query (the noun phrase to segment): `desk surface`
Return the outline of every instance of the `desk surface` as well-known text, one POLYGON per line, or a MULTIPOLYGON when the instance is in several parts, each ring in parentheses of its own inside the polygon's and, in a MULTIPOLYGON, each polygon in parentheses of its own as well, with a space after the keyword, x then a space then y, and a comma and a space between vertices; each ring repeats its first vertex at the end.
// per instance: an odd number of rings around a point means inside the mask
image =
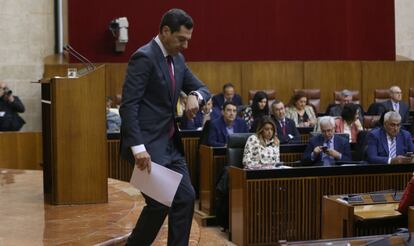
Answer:
POLYGON ((401 213, 395 210, 398 208, 398 203, 389 203, 387 204, 378 204, 362 205, 358 205, 354 207, 354 213, 355 219, 360 220, 380 219, 385 218, 389 218, 394 216, 397 217, 401 215, 401 213))

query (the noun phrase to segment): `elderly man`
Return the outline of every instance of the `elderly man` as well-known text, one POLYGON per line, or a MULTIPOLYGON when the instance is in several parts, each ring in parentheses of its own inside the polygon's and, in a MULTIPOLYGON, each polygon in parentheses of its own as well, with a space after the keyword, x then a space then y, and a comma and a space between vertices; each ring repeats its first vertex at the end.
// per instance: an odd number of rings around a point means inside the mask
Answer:
POLYGON ((271 109, 273 114, 272 117, 276 125, 277 131, 277 135, 279 139, 281 144, 298 143, 300 143, 301 139, 300 140, 300 135, 297 129, 294 121, 286 117, 286 113, 284 103, 278 100, 275 100, 272 104, 271 109))
POLYGON ((385 107, 387 111, 392 110, 399 113, 401 117, 401 122, 404 123, 408 122, 409 116, 409 108, 407 104, 402 101, 402 92, 399 86, 393 86, 389 89, 390 99, 382 103, 385 107))
POLYGON ((410 133, 402 129, 401 128, 401 117, 398 112, 391 111, 384 114, 384 123, 383 127, 377 128, 369 132, 367 139, 367 154, 368 162, 374 164, 391 164, 408 163, 412 162, 412 152, 414 152, 414 148, 410 133))
MULTIPOLYGON (((328 108, 327 113, 328 115, 336 117, 341 116, 344 105, 348 104, 353 102, 353 97, 352 92, 346 89, 345 89, 341 91, 340 98, 340 103, 332 106, 328 108)), ((362 108, 358 103, 358 110, 359 118, 360 122, 363 122, 363 113, 364 113, 362 108)))
POLYGON ((222 93, 216 94, 218 95, 213 96, 212 100, 213 102, 213 106, 221 110, 224 103, 224 102, 229 101, 233 102, 236 106, 240 106, 243 105, 242 101, 241 96, 236 93, 235 92, 235 88, 233 84, 231 83, 227 83, 223 85, 222 93))
POLYGON ((328 166, 333 164, 337 161, 352 161, 350 148, 349 141, 343 137, 334 135, 335 129, 335 122, 333 117, 325 116, 321 117, 319 123, 322 134, 320 134, 311 138, 307 146, 304 154, 304 158, 305 162, 318 163, 323 163, 324 166, 328 166))

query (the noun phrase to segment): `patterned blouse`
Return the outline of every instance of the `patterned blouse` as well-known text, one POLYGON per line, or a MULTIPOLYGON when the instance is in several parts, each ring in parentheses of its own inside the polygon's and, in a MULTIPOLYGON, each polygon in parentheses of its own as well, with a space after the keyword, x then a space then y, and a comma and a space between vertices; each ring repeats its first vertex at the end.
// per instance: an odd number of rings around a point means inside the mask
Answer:
POLYGON ((243 162, 243 166, 248 169, 267 168, 272 168, 276 163, 280 162, 279 155, 279 145, 275 144, 273 139, 266 141, 266 146, 263 146, 255 133, 248 138, 244 149, 243 162))

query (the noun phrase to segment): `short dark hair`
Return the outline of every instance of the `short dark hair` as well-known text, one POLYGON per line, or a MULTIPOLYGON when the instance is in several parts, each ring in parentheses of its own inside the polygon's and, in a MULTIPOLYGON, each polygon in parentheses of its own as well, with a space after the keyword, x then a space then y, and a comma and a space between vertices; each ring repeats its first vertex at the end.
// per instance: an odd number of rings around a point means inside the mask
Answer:
POLYGON ((170 29, 172 34, 173 33, 179 31, 181 26, 183 25, 188 29, 192 29, 194 24, 193 25, 193 20, 184 10, 176 8, 167 11, 163 16, 161 20, 160 27, 160 33, 162 30, 163 26, 168 26, 170 29))
POLYGON ((236 107, 237 109, 237 106, 234 102, 230 101, 226 101, 226 103, 225 101, 222 107, 223 112, 224 110, 227 106, 228 105, 232 105, 236 107))
POLYGON ((230 87, 233 88, 234 88, 234 85, 231 83, 229 82, 224 84, 222 89, 224 93, 225 88, 226 89, 230 87))
POLYGON ((359 107, 355 104, 351 103, 347 104, 345 104, 342 111, 341 116, 344 121, 349 122, 353 122, 355 120, 355 116, 357 112, 359 107))

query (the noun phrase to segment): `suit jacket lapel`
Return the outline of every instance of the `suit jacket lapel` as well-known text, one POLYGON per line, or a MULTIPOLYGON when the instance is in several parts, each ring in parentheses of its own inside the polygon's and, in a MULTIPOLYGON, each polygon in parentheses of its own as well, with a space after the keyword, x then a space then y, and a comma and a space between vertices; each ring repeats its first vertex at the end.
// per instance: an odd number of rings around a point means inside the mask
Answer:
POLYGON ((401 155, 405 154, 401 148, 403 145, 404 147, 404 140, 402 135, 401 132, 399 132, 396 137, 396 155, 401 155))
POLYGON ((152 46, 153 46, 156 53, 156 57, 158 58, 158 65, 163 74, 164 78, 164 79, 167 83, 168 88, 168 92, 172 101, 174 99, 171 94, 172 88, 172 82, 170 76, 168 65, 167 61, 162 52, 161 49, 155 41, 154 39, 152 42, 152 46))
POLYGON ((380 134, 380 141, 384 149, 387 154, 388 155, 389 155, 389 151, 388 142, 385 130, 383 129, 381 129, 380 134))

